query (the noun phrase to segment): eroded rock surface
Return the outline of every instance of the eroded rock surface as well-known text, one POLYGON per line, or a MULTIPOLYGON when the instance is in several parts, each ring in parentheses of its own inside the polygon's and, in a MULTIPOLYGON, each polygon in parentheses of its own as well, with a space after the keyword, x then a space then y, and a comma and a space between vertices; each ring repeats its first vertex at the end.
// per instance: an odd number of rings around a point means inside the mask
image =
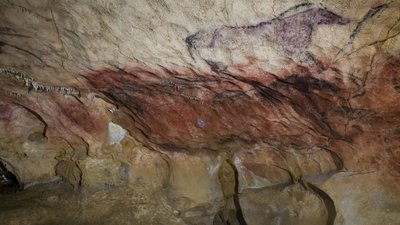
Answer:
MULTIPOLYGON (((0 224, 197 224, 230 225, 287 224, 368 225, 397 224, 400 219, 400 66, 400 1, 347 1, 343 0, 309 1, 177 1, 171 0, 109 1, 18 1, 0 1, 0 160, 3 166, 1 173, 14 174, 22 191, 0 195, 0 224)), ((7 186, 3 177, 0 188, 7 186)))

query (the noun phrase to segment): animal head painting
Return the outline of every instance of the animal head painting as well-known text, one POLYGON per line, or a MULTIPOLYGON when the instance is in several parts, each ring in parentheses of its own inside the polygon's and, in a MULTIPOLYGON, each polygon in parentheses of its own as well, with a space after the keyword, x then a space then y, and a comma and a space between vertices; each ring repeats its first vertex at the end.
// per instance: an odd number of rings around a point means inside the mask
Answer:
POLYGON ((315 8, 317 9, 313 9, 312 8, 313 12, 310 16, 313 16, 312 19, 316 24, 334 24, 345 25, 349 23, 351 21, 347 18, 345 18, 325 8, 315 8))

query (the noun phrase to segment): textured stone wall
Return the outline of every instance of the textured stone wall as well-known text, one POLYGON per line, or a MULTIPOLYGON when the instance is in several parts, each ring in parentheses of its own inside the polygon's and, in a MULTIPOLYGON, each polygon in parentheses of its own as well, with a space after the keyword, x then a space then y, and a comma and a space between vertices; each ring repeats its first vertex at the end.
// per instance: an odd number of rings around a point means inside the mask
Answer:
POLYGON ((0 3, 0 161, 15 175, 23 189, 13 199, 45 202, 27 207, 11 201, 11 195, 1 196, 0 217, 2 224, 203 224, 224 225, 292 224, 363 225, 397 224, 400 219, 400 102, 400 1, 329 0, 323 1, 227 1, 123 0, 109 1, 73 0, 51 1, 6 0, 0 3), (50 183, 44 190, 56 190, 33 199, 41 183, 50 183))

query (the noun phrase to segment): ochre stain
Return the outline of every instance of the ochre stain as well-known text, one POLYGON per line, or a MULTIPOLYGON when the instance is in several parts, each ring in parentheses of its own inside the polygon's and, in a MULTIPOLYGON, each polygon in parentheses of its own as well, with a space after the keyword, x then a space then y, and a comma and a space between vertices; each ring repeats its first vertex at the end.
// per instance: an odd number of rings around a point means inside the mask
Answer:
POLYGON ((78 103, 70 102, 66 104, 62 103, 58 104, 60 112, 64 114, 73 124, 82 128, 87 132, 91 132, 95 133, 101 123, 97 123, 99 122, 97 118, 91 114, 89 109, 87 109, 85 105, 78 103))
POLYGON ((0 103, 0 120, 7 121, 10 119, 11 115, 11 111, 12 111, 10 106, 8 104, 4 104, 0 103))
POLYGON ((334 99, 339 89, 335 84, 313 77, 307 69, 302 66, 297 66, 298 71, 288 70, 278 75, 272 75, 258 68, 253 63, 244 69, 253 73, 243 75, 236 69, 231 73, 198 72, 184 68, 170 69, 166 68, 152 69, 140 67, 120 69, 105 69, 89 73, 85 76, 93 90, 99 91, 119 106, 126 109, 132 120, 128 124, 136 124, 130 130, 135 133, 135 128, 140 127, 141 132, 151 143, 180 145, 192 148, 196 146, 209 146, 216 145, 228 137, 237 137, 246 142, 268 140, 282 140, 301 137, 310 140, 320 132, 326 135, 330 135, 328 128, 318 123, 316 119, 311 118, 319 113, 319 103, 330 99, 334 99), (310 126, 315 126, 310 133, 304 133, 303 126, 301 120, 309 121, 310 126), (196 124, 199 117, 203 118, 207 126, 203 130, 196 124), (281 118, 297 118, 290 122, 278 122, 281 118), (324 94, 325 100, 318 98, 324 94), (319 95, 312 95, 318 91, 319 95), (292 71, 291 77, 288 71, 292 71), (304 109, 304 105, 310 106, 304 109))

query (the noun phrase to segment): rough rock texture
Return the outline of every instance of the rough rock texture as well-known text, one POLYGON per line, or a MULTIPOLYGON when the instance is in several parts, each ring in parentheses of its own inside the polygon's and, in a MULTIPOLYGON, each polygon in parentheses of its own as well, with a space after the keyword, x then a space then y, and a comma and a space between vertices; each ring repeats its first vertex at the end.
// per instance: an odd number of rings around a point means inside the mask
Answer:
MULTIPOLYGON (((5 166, 0 172, 14 174, 23 190, 13 194, 0 195, 0 224, 192 224, 235 225, 288 224, 367 225, 396 224, 400 221, 400 36, 400 1, 329 0, 323 1, 231 1, 119 0, 113 1, 69 0, 53 1, 5 0, 0 2, 0 162, 5 166)), ((0 188, 8 186, 4 176, 0 188)))

